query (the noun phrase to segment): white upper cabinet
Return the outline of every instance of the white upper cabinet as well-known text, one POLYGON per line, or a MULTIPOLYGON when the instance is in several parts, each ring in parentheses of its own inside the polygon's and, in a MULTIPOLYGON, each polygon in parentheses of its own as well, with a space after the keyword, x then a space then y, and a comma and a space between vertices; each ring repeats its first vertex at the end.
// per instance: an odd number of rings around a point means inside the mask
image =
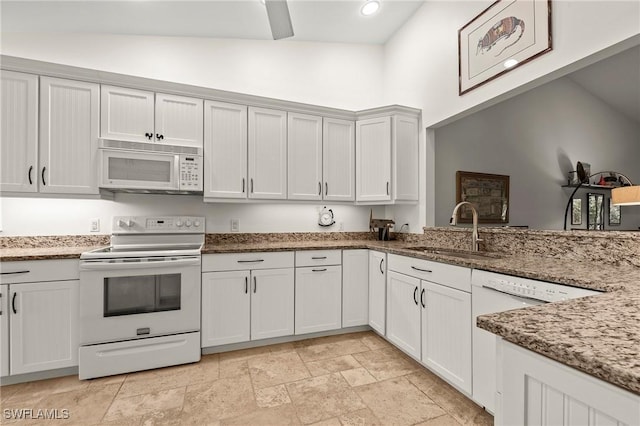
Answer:
POLYGON ((324 118, 323 127, 323 174, 324 180, 323 199, 330 201, 355 201, 355 127, 354 122, 345 120, 324 118))
POLYGON ((141 142, 153 142, 154 138, 154 93, 146 91, 102 85, 101 90, 101 138, 141 142))
POLYGON ((155 136, 157 142, 173 145, 178 145, 202 147, 203 143, 203 100, 199 99, 180 96, 157 93, 155 97, 155 136))
POLYGON ((419 124, 418 117, 399 115, 392 116, 392 153, 393 199, 397 202, 413 202, 418 201, 418 176, 419 159, 418 146, 419 124))
POLYGON ((97 158, 100 114, 100 90, 98 84, 44 77, 40 78, 40 139, 39 164, 40 192, 66 194, 98 194, 97 158))
POLYGON ((377 203, 391 201, 391 117, 382 117, 356 121, 356 202, 371 202, 377 203))
POLYGON ((37 133, 38 117, 38 76, 2 70, 1 76, 0 119, 1 123, 0 130, 0 190, 15 192, 37 192, 37 178, 38 170, 37 155, 38 137, 37 133))
POLYGON ((209 197, 239 199, 246 199, 248 190, 247 171, 247 106, 209 101, 205 101, 204 137, 205 165, 204 194, 205 198, 209 197))
POLYGON ((103 85, 101 89, 101 138, 139 142, 155 142, 176 145, 202 147, 203 141, 203 100, 194 98, 163 94, 126 88, 103 85))
POLYGON ((323 126, 321 117, 294 113, 288 113, 288 199, 299 200, 322 200, 322 164, 323 142, 322 134, 323 126))
POLYGON ((248 160, 249 198, 260 199, 286 199, 287 195, 287 112, 260 108, 248 107, 248 160))

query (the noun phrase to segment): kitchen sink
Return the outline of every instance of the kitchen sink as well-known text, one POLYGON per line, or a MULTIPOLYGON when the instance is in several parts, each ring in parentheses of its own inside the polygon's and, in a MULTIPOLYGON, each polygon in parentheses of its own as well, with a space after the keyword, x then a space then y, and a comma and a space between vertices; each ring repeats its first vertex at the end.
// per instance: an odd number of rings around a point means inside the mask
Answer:
POLYGON ((419 246, 417 247, 407 247, 407 249, 414 251, 423 252, 429 254, 431 254, 454 257, 465 259, 478 260, 487 260, 500 259, 504 258, 504 255, 490 252, 476 252, 468 250, 464 250, 443 248, 419 246))

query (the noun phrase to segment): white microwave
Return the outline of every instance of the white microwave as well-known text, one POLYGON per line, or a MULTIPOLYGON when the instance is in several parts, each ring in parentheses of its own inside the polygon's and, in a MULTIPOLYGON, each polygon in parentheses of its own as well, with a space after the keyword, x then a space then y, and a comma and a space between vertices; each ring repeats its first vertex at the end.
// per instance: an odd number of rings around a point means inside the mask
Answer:
POLYGON ((201 148, 193 147, 167 145, 156 143, 144 143, 108 140, 101 140, 99 147, 101 170, 100 187, 112 191, 138 192, 185 193, 203 193, 203 161, 201 148))

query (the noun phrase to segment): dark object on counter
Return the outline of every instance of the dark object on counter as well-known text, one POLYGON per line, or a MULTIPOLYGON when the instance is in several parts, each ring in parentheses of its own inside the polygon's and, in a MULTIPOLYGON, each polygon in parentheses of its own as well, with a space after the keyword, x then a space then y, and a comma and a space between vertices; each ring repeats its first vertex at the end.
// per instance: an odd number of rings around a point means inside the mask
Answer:
POLYGON ((374 219, 372 215, 372 211, 371 209, 370 218, 369 229, 373 234, 377 229, 378 233, 378 240, 385 241, 390 240, 390 228, 396 223, 392 220, 384 219, 374 219))

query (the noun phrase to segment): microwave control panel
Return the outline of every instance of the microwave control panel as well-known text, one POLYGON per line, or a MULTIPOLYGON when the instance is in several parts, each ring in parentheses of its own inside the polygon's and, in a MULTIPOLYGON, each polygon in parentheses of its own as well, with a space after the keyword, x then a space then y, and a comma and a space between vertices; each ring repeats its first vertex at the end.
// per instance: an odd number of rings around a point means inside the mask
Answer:
POLYGON ((202 157, 200 156, 181 155, 179 161, 179 189, 185 191, 203 191, 203 182, 202 175, 203 177, 202 157))

